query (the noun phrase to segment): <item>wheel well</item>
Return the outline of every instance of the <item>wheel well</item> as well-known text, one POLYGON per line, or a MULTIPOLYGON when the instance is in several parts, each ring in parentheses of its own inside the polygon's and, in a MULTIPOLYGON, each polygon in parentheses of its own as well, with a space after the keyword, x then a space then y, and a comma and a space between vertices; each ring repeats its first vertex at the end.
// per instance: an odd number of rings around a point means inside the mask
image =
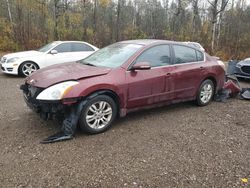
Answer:
POLYGON ((214 85, 215 92, 216 92, 217 84, 217 82, 215 78, 211 76, 210 76, 206 78, 202 81, 202 82, 208 79, 212 81, 214 85))
POLYGON ((91 98, 96 96, 99 95, 106 95, 112 98, 115 102, 117 106, 118 111, 119 113, 120 107, 120 99, 118 95, 113 91, 108 89, 103 89, 105 90, 98 90, 88 95, 87 98, 91 98))
POLYGON ((25 61, 21 63, 18 68, 18 74, 20 74, 20 70, 21 66, 25 63, 29 63, 28 62, 32 63, 36 65, 39 70, 40 68, 37 63, 36 63, 33 61, 25 61))

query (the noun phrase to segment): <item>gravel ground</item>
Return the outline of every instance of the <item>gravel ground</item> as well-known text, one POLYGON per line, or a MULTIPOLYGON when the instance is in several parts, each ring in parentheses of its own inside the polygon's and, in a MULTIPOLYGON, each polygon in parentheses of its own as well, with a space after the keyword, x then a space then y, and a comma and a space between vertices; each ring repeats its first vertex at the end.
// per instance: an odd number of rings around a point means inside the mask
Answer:
MULTIPOLYGON (((213 102, 208 107, 197 107, 192 102, 179 104, 135 113, 118 120, 110 130, 99 135, 89 136, 79 131, 74 139, 69 141, 45 145, 39 144, 42 139, 56 132, 60 125, 55 121, 45 122, 25 106, 19 86, 23 82, 23 78, 5 75, 0 73, 0 165, 0 187, 126 187, 225 187, 250 187, 250 183, 243 183, 242 178, 250 179, 250 117, 249 113, 250 101, 231 99, 224 103, 213 102)), ((246 87, 250 87, 250 82, 240 82, 246 87)))

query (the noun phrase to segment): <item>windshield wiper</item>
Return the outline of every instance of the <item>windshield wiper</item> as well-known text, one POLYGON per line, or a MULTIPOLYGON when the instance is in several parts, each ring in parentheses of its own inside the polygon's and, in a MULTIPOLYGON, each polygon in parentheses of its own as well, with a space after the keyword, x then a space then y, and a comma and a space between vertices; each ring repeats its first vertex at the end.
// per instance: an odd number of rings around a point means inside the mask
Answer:
POLYGON ((84 63, 82 64, 92 66, 96 67, 96 65, 89 63, 84 63))
POLYGON ((81 60, 77 61, 76 62, 76 63, 80 63, 84 65, 92 66, 96 67, 96 65, 89 63, 87 63, 81 60))

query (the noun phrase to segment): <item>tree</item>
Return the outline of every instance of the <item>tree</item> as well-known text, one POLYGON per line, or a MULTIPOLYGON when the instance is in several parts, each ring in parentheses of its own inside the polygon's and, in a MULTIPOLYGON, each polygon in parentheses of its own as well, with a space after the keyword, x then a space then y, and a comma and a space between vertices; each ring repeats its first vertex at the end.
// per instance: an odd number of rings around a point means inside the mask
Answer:
POLYGON ((225 9, 229 1, 230 0, 221 0, 221 1, 220 3, 220 0, 215 0, 212 2, 208 1, 211 6, 212 16, 212 35, 211 48, 213 53, 214 49, 214 46, 215 42, 216 32, 217 26, 216 28, 218 21, 218 15, 222 13, 225 9), (219 4, 221 3, 221 5, 219 8, 219 4))

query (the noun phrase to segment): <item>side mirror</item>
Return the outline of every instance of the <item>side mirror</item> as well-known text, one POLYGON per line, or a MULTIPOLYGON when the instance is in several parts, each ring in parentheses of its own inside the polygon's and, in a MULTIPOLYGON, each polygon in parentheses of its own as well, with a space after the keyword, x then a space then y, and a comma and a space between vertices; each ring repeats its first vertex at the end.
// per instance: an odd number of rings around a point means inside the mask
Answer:
POLYGON ((53 55, 58 53, 58 51, 56 50, 51 50, 50 53, 51 54, 53 55))
POLYGON ((134 64, 131 68, 131 70, 146 70, 151 69, 151 65, 147 62, 141 62, 134 64))

